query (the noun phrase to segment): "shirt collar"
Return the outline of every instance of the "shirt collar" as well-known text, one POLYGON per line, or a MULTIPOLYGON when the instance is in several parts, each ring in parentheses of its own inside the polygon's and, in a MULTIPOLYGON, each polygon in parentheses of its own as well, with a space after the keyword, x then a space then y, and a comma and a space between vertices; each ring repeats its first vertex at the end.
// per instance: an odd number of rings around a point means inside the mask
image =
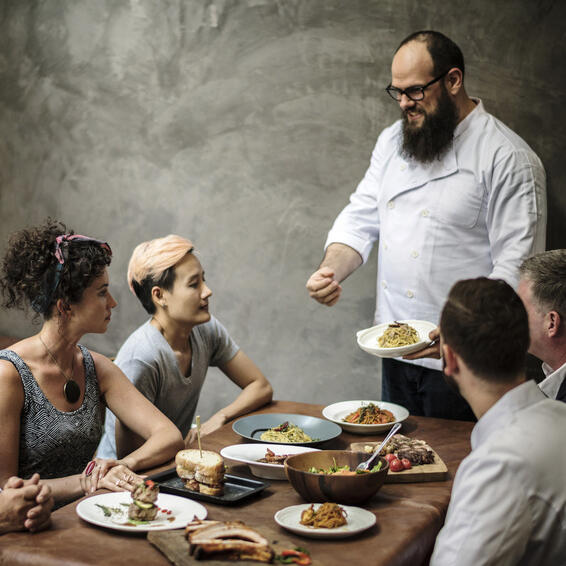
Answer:
POLYGON ((467 130, 473 120, 478 116, 485 113, 485 110, 482 101, 478 98, 470 97, 476 105, 474 109, 457 125, 454 131, 454 138, 458 137, 467 130))
POLYGON ((504 427, 512 420, 515 413, 529 406, 546 398, 545 394, 538 387, 534 380, 529 380, 514 388, 509 391, 504 395, 483 415, 474 427, 471 436, 472 451, 480 446, 496 431, 504 427))
POLYGON ((540 388, 549 398, 556 399, 563 380, 566 375, 566 363, 556 370, 551 367, 547 363, 543 362, 542 369, 546 377, 539 385, 540 388))

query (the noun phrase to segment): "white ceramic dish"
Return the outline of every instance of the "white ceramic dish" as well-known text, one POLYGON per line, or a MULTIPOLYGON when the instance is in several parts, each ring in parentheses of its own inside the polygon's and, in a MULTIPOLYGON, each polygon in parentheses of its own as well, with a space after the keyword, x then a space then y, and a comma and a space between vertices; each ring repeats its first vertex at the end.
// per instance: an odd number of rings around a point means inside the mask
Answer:
POLYGON ((358 331, 356 334, 359 347, 366 352, 375 356, 386 358, 391 358, 400 357, 420 350, 432 342, 429 338, 429 332, 437 328, 437 325, 427 321, 417 320, 402 320, 401 322, 407 323, 415 329, 419 335, 419 342, 411 345, 389 348, 382 348, 378 346, 377 340, 385 331, 390 323, 383 323, 373 327, 358 331))
MULTIPOLYGON (((361 508, 352 506, 340 505, 347 513, 346 524, 336 528, 316 528, 303 525, 300 523, 301 513, 306 509, 310 507, 309 503, 287 507, 278 511, 274 517, 275 521, 282 527, 290 531, 303 536, 311 538, 347 538, 370 528, 376 523, 376 517, 374 513, 361 508)), ((315 510, 322 504, 315 504, 315 510)))
POLYGON ((377 434, 386 432, 396 423, 401 422, 408 418, 409 412, 405 407, 395 404, 381 401, 361 400, 348 401, 338 402, 325 407, 322 411, 323 416, 329 420, 338 424, 346 431, 358 434, 377 434), (357 424, 342 422, 345 417, 355 411, 361 406, 370 404, 371 402, 381 408, 392 412, 395 418, 394 422, 382 424, 357 424))
POLYGON ((248 465, 253 475, 262 478, 276 480, 287 480, 283 464, 273 464, 256 461, 264 457, 268 448, 277 455, 288 454, 297 454, 305 452, 317 451, 319 449, 293 445, 271 444, 255 444, 240 444, 227 446, 220 451, 227 464, 234 463, 239 464, 243 463, 248 465))
POLYGON ((161 531, 181 528, 194 519, 206 519, 207 511, 203 505, 189 499, 173 495, 160 493, 156 503, 160 508, 172 512, 168 513, 159 510, 156 519, 145 524, 136 525, 128 524, 127 513, 128 507, 132 500, 129 492, 113 492, 92 496, 79 502, 75 510, 80 518, 94 525, 114 530, 133 532, 161 531), (101 506, 118 510, 107 517, 101 506))

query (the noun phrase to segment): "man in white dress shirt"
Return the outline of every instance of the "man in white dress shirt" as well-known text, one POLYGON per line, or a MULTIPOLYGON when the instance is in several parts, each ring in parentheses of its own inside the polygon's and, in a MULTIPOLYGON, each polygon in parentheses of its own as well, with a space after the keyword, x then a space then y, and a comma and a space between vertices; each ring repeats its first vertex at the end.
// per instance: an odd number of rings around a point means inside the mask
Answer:
POLYGON ((546 377, 539 385, 543 392, 551 398, 566 402, 566 249, 557 249, 538 254, 525 260, 520 268, 520 279, 517 291, 523 302, 527 311, 529 320, 530 340, 529 352, 543 361, 542 369, 546 377))
POLYGON ((534 381, 525 379, 525 358, 529 343, 528 318, 521 300, 506 282, 483 277, 457 282, 451 290, 441 315, 440 331, 446 379, 455 386, 469 403, 478 420, 471 434, 472 451, 461 463, 456 474, 444 528, 440 531, 430 562, 431 566, 464 566, 557 565, 566 563, 566 451, 563 446, 566 427, 566 404, 547 398, 534 381))
MULTIPOLYGON (((485 110, 481 101, 468 96, 464 88, 464 59, 457 45, 439 32, 426 31, 413 34, 403 41, 393 57, 391 85, 386 90, 400 105, 402 118, 382 132, 375 147, 368 170, 328 234, 323 262, 307 283, 310 297, 331 307, 338 301, 342 289, 340 282, 367 260, 374 243, 379 240, 376 323, 408 319, 420 319, 437 323, 442 305, 452 284, 457 280, 484 275, 503 279, 516 287, 520 262, 534 253, 544 250, 546 226, 545 172, 539 159, 523 140, 485 110)), ((438 345, 402 361, 393 359, 383 361, 383 399, 406 406, 412 414, 471 420, 473 415, 465 402, 445 385, 441 370, 438 345)))

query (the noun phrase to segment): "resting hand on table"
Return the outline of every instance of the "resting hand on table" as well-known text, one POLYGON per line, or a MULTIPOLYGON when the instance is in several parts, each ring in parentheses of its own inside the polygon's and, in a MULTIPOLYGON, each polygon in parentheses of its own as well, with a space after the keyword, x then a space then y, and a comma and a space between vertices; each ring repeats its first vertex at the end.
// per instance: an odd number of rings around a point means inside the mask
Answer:
POLYGON ((144 477, 137 474, 131 470, 119 460, 94 458, 87 466, 80 477, 81 485, 85 494, 91 493, 99 489, 104 488, 113 491, 133 491, 136 485, 143 481, 144 477))
POLYGON ((34 474, 29 480, 13 477, 8 479, 0 496, 0 533, 18 530, 28 530, 34 532, 47 528, 50 523, 50 516, 53 505, 53 500, 50 487, 40 481, 40 474, 34 474))
POLYGON ((432 344, 414 353, 403 356, 403 359, 411 360, 423 358, 430 358, 439 359, 442 357, 441 353, 440 344, 440 335, 439 328, 435 328, 435 329, 429 332, 429 339, 431 340, 432 344))
MULTIPOLYGON (((222 413, 216 413, 202 425, 200 430, 201 438, 221 428, 227 421, 226 416, 222 413)), ((191 428, 184 440, 186 448, 189 448, 197 443, 197 428, 191 428)))
POLYGON ((311 275, 306 284, 310 297, 327 306, 333 306, 339 299, 342 289, 338 281, 334 278, 335 274, 333 270, 327 267, 321 267, 311 275))

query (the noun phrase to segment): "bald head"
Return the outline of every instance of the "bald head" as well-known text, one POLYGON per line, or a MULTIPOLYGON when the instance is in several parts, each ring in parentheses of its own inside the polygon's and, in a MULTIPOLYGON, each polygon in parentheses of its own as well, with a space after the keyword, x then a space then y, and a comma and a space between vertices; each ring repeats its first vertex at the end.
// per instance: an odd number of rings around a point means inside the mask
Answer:
POLYGON ((402 41, 397 49, 396 54, 404 47, 410 44, 424 46, 429 54, 432 62, 432 74, 437 75, 447 71, 451 68, 459 68, 463 77, 465 73, 465 66, 462 52, 457 44, 443 34, 439 32, 431 30, 422 30, 411 34, 402 41))

